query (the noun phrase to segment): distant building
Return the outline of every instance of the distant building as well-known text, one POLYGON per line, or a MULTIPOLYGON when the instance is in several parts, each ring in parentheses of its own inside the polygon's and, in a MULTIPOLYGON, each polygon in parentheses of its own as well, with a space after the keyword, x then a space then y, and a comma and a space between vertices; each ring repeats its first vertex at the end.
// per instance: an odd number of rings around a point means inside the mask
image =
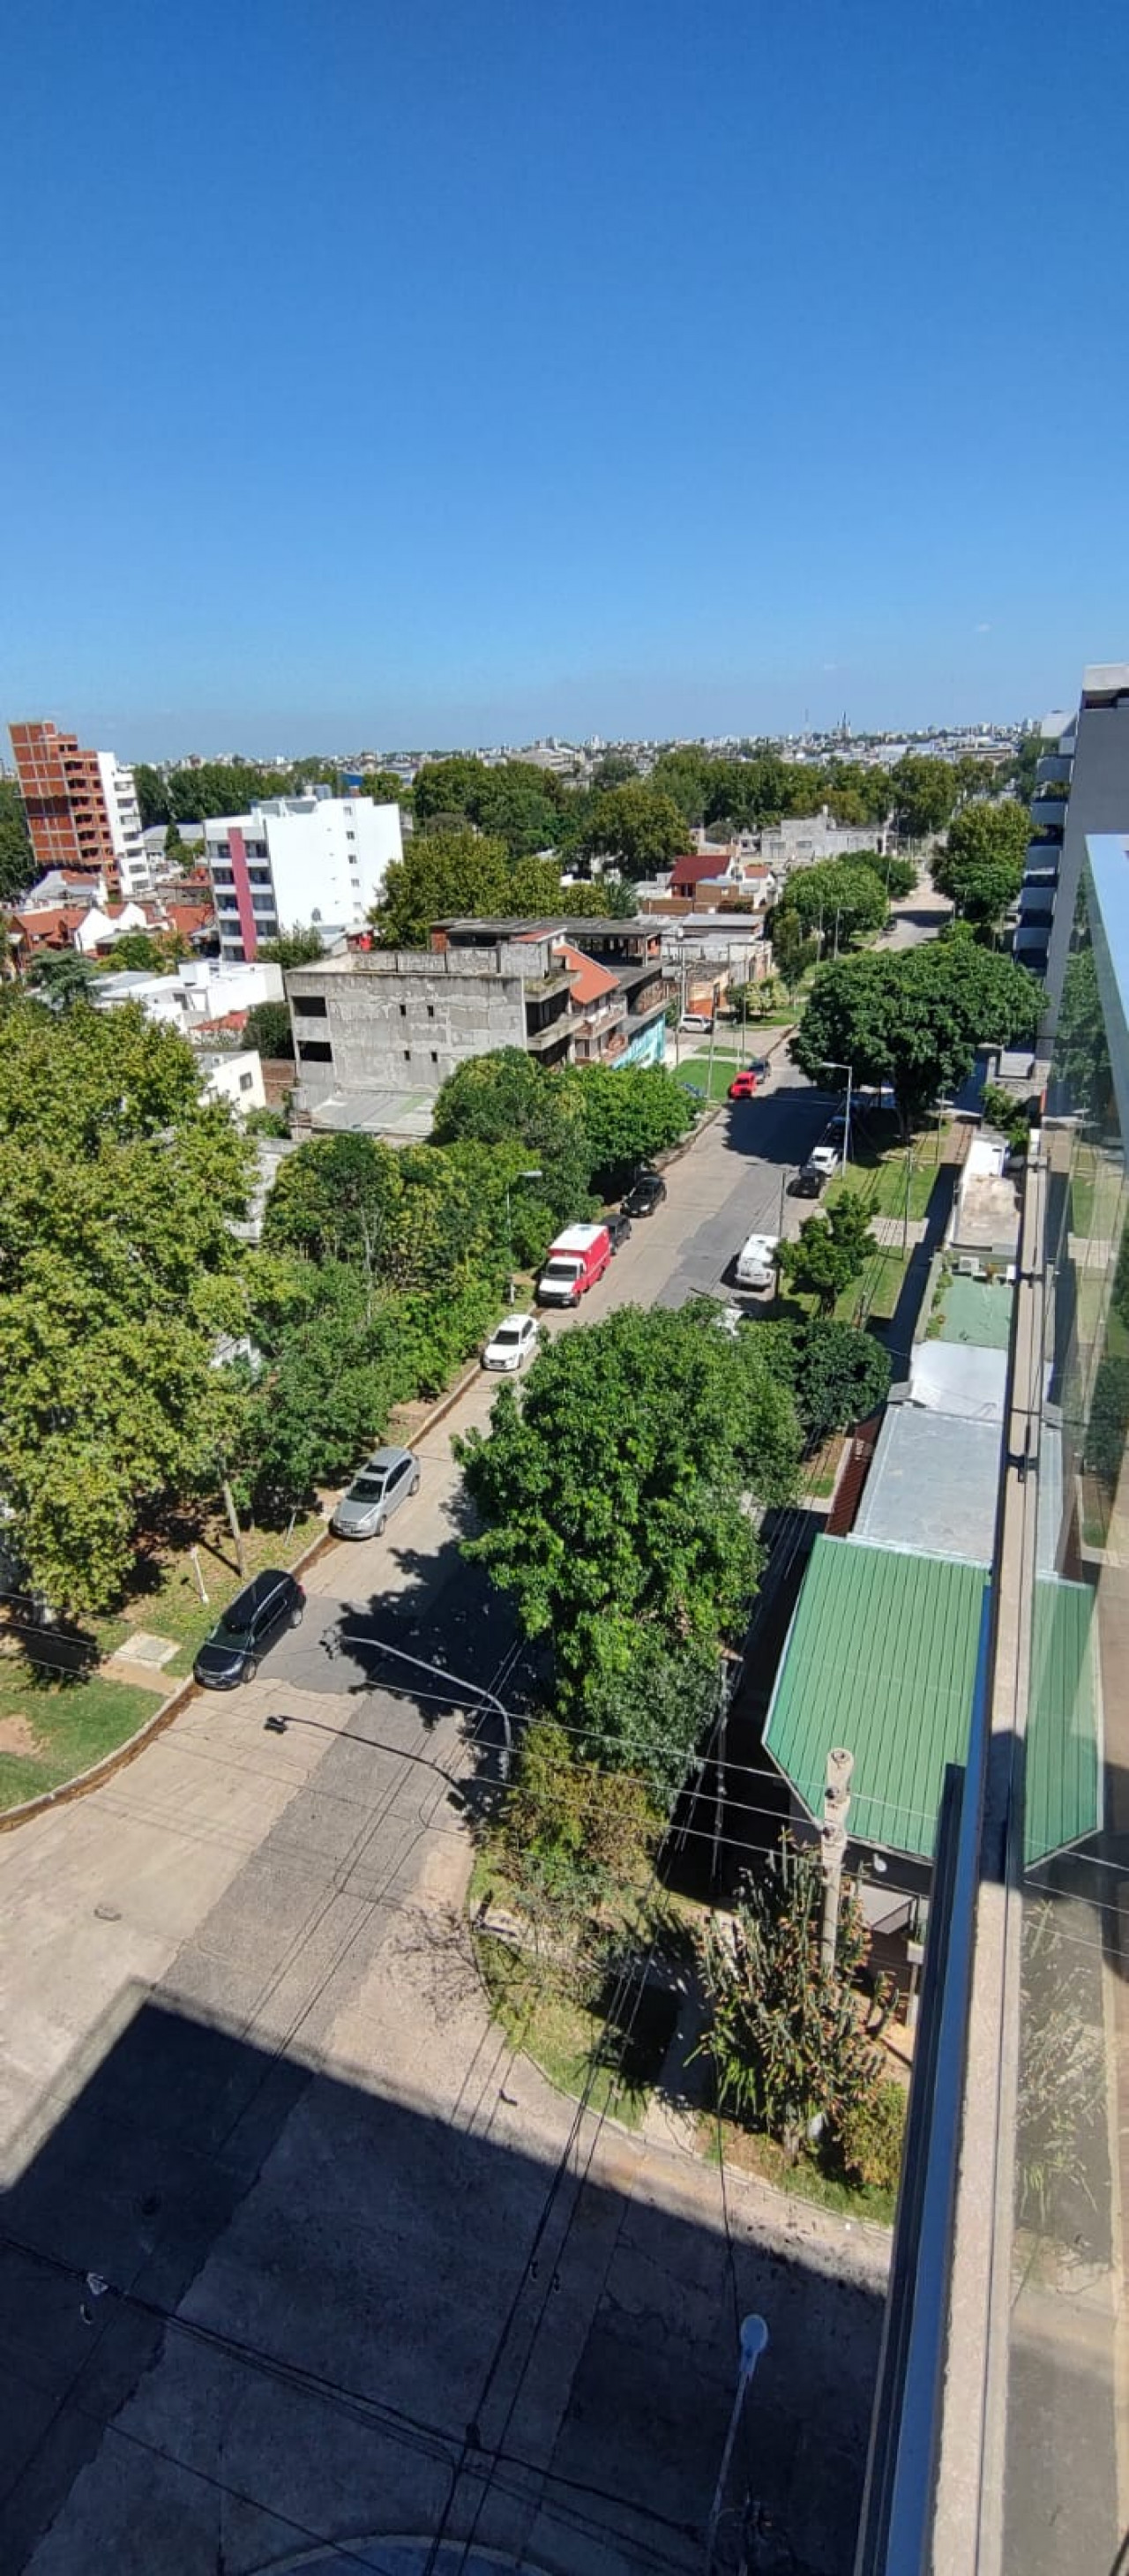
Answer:
POLYGON ((889 838, 887 827, 875 823, 858 826, 836 823, 825 806, 816 816, 785 818, 777 825, 764 830, 760 837, 760 857, 779 875, 785 875, 794 867, 812 864, 823 859, 845 857, 866 849, 885 853, 889 838))
POLYGON ((214 896, 222 958, 253 963, 260 943, 300 924, 343 932, 361 928, 382 890, 388 865, 402 856, 400 810, 397 804, 379 805, 367 797, 337 798, 315 791, 308 795, 262 801, 249 814, 206 821, 204 826, 205 856, 214 896))
POLYGON ((470 1058, 508 1046, 521 1048, 547 1067, 575 1060, 623 1065, 663 1062, 665 1001, 660 923, 550 920, 452 920, 436 926, 430 953, 356 949, 286 975, 297 1061, 296 1115, 310 1125, 404 1136, 427 1134, 434 1096, 452 1071, 470 1058))
POLYGON ((202 1093, 204 1099, 226 1100, 237 1117, 243 1118, 251 1109, 266 1107, 266 1100, 261 1061, 257 1050, 198 1050, 198 1063, 204 1078, 202 1093))
POLYGON ((128 896, 145 889, 149 880, 133 774, 110 754, 82 748, 75 735, 63 733, 50 720, 14 723, 9 730, 37 868, 45 872, 58 868, 99 877, 128 896))
POLYGON ((138 1002, 152 1020, 179 1028, 187 1035, 207 1029, 239 1027, 249 1010, 262 1003, 284 999, 282 971, 269 961, 248 964, 202 959, 181 963, 172 974, 163 975, 139 971, 108 971, 96 979, 91 996, 97 1009, 108 1010, 127 1002, 138 1002))

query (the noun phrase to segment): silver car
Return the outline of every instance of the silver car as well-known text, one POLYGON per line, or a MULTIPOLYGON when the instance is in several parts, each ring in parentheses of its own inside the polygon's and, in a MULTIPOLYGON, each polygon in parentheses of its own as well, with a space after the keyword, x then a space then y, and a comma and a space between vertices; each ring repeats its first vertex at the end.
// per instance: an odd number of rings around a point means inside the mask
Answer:
POLYGON ((363 1539, 381 1535, 389 1518, 407 1497, 419 1492, 420 1467, 412 1451, 388 1445, 377 1451, 365 1464, 335 1508, 330 1523, 331 1530, 340 1537, 363 1539))

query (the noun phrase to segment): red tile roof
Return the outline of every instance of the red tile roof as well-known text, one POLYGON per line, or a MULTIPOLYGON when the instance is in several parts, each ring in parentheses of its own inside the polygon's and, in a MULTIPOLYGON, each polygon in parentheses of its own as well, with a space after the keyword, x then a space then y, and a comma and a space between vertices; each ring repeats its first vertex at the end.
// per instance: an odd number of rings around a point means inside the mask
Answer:
POLYGON ((573 1001, 581 1008, 586 1008, 617 988, 618 976, 568 943, 562 942, 557 944, 555 951, 572 980, 573 1001))
POLYGON ((726 875, 729 864, 728 852, 723 849, 713 852, 696 852, 675 860, 671 873, 672 889, 676 891, 683 886, 696 886, 704 880, 709 880, 726 875))

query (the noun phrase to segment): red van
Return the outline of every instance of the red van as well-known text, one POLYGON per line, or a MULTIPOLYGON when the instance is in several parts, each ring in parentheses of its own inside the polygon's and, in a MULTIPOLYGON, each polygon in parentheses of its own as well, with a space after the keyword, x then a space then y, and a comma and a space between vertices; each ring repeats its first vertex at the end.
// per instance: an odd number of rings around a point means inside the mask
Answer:
POLYGON ((585 1292, 602 1277, 611 1260, 611 1244, 607 1224, 577 1224, 565 1229, 551 1246, 537 1283, 537 1303, 576 1306, 585 1292))

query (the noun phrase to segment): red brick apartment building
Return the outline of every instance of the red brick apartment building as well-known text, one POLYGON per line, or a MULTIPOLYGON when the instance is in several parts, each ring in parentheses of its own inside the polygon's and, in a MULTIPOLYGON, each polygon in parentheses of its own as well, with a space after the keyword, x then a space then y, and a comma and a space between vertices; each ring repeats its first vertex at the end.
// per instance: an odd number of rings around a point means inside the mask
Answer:
POLYGON ((15 723, 9 728, 37 866, 44 872, 55 867, 104 876, 109 887, 118 884, 118 862, 97 751, 82 749, 74 735, 61 733, 51 721, 15 723))

